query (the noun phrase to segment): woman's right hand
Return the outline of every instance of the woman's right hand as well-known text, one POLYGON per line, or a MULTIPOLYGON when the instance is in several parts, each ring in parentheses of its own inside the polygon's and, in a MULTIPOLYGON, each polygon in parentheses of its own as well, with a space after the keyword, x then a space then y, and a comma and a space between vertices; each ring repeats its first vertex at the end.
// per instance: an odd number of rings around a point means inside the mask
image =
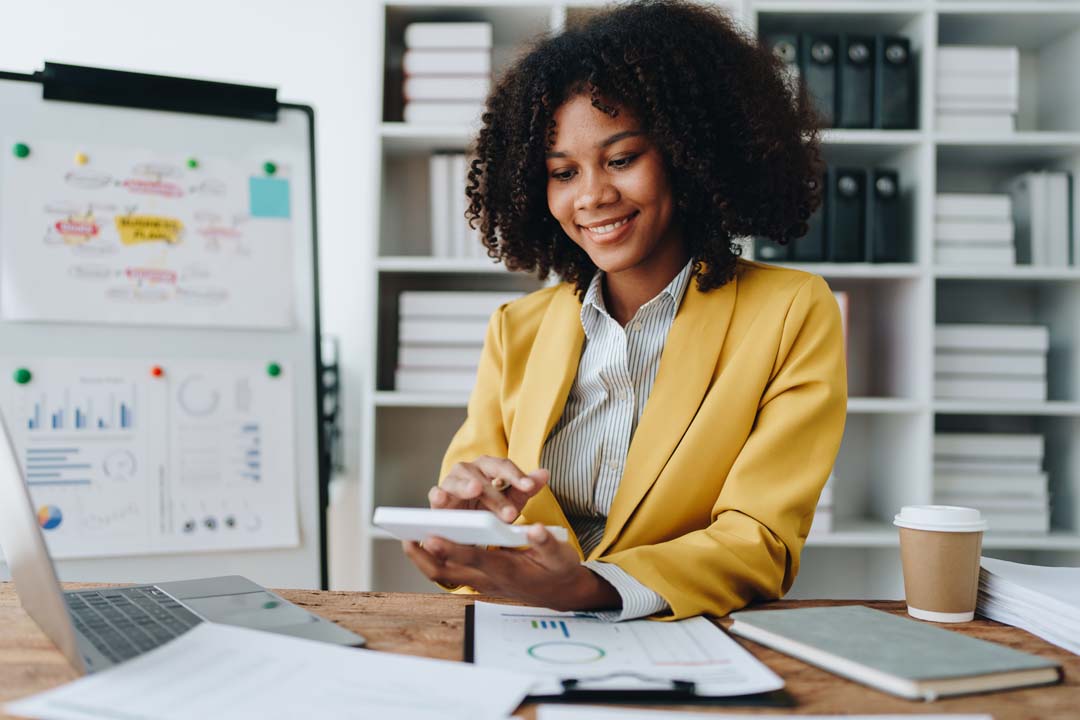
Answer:
POLYGON ((517 518, 527 501, 548 484, 550 472, 541 468, 525 475, 510 459, 481 456, 470 462, 461 462, 454 465, 439 486, 431 488, 428 495, 430 507, 434 509, 485 509, 495 513, 504 522, 512 522, 517 518))

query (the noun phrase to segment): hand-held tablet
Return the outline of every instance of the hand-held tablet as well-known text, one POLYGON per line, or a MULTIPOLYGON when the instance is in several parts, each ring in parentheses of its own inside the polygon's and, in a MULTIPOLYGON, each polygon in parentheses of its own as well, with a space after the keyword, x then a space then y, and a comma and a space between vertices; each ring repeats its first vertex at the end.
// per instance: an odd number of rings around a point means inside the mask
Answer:
MULTIPOLYGON (((510 547, 520 547, 530 544, 526 535, 529 525, 513 525, 502 522, 494 513, 484 510, 433 509, 422 508, 380 507, 375 510, 373 523, 402 540, 421 541, 428 537, 437 536, 459 544, 510 547)), ((559 526, 545 526, 557 541, 566 542, 569 536, 566 528, 559 526)))

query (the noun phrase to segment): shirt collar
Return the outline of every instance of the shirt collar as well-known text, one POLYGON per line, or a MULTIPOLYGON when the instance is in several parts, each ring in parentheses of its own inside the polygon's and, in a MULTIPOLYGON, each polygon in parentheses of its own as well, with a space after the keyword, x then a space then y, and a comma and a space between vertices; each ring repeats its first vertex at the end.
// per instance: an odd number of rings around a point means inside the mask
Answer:
MULTIPOLYGON (((602 289, 602 283, 603 271, 598 269, 591 280, 582 303, 581 318, 582 325, 588 338, 596 320, 602 317, 610 317, 605 307, 602 289)), ((692 274, 693 260, 692 258, 662 291, 642 306, 639 313, 661 302, 660 298, 668 298, 672 301, 669 305, 672 315, 676 314, 687 289, 692 274)))

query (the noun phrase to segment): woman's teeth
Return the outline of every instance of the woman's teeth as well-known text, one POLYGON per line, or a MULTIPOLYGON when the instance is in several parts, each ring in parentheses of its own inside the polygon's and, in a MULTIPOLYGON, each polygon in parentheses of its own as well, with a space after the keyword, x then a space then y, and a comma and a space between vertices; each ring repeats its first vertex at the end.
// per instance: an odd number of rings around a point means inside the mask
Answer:
POLYGON ((631 220, 633 216, 632 215, 613 223, 598 227, 588 228, 592 233, 599 234, 607 234, 624 225, 631 220))

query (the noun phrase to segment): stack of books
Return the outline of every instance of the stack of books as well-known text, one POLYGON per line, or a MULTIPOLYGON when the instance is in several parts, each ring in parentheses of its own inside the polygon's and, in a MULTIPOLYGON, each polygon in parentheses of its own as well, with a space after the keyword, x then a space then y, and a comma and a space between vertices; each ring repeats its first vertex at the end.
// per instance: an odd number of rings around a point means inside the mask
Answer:
POLYGON ((940 265, 964 265, 1012 266, 1017 262, 1012 198, 1006 194, 940 193, 936 196, 935 211, 935 262, 940 265))
POLYGON ((438 258, 487 258, 485 247, 481 244, 479 229, 470 228, 465 218, 467 203, 465 191, 468 168, 467 156, 462 153, 435 153, 429 157, 429 195, 430 205, 432 256, 438 258))
POLYGON ((934 435, 934 500, 936 504, 977 508, 987 521, 990 533, 1020 533, 1047 534, 1050 526, 1050 507, 1047 474, 1043 471, 1044 439, 1040 434, 945 433, 934 435))
POLYGON ((1015 116, 1019 108, 1019 51, 1017 47, 955 46, 939 46, 937 55, 936 102, 936 126, 939 131, 963 133, 1006 133, 1015 131, 1015 116))
POLYGON ((1075 654, 1080 654, 1080 567, 1049 567, 1030 565, 981 557, 977 612, 986 618, 1025 630, 1075 654))
POLYGON ((403 74, 404 119, 406 123, 433 125, 475 124, 479 119, 491 82, 492 25, 486 22, 418 22, 405 27, 405 51, 403 59, 403 74))
POLYGON ((1006 187, 1012 198, 1016 228, 1016 242, 1018 263, 1038 266, 1063 267, 1078 263, 1080 253, 1071 220, 1073 210, 1071 200, 1073 192, 1071 174, 1064 172, 1028 172, 1009 180, 1006 187))
POLYGON ((1036 325, 940 324, 935 327, 935 397, 941 399, 1047 401, 1047 353, 1049 349, 1049 331, 1047 327, 1036 325))
POLYGON ((406 291, 399 294, 399 318, 398 361, 395 376, 395 389, 400 392, 469 393, 473 387, 490 316, 501 305, 521 297, 522 293, 465 291, 406 291))

